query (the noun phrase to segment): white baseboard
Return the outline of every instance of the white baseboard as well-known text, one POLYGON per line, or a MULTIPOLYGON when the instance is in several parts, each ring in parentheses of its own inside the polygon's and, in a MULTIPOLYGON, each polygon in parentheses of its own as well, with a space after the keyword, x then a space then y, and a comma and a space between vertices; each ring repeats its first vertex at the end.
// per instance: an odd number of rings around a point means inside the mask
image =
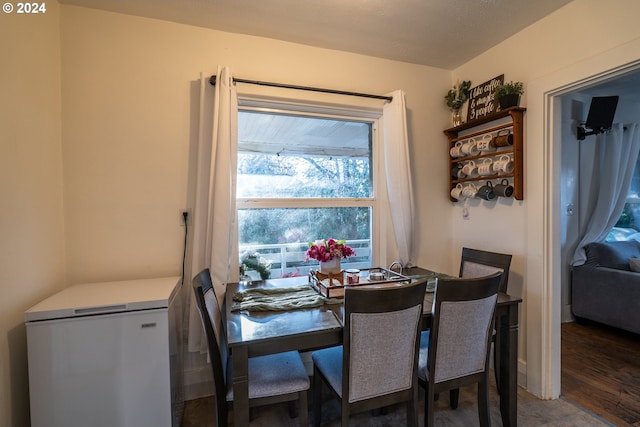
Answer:
POLYGON ((575 321, 575 317, 572 312, 572 305, 570 304, 566 304, 568 305, 563 305, 561 311, 561 322, 570 322, 575 321))
POLYGON ((526 365, 526 361, 520 359, 518 360, 518 364, 517 381, 518 385, 526 389, 527 383, 526 365))

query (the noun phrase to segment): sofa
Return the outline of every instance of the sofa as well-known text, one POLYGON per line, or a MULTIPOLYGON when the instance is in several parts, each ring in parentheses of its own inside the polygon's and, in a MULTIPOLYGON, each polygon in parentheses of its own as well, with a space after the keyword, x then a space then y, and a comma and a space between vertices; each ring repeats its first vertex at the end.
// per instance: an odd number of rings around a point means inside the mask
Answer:
POLYGON ((635 333, 640 334, 640 241, 617 241, 615 242, 596 242, 588 244, 585 248, 587 260, 583 265, 573 267, 571 297, 573 314, 577 317, 591 320, 635 333))

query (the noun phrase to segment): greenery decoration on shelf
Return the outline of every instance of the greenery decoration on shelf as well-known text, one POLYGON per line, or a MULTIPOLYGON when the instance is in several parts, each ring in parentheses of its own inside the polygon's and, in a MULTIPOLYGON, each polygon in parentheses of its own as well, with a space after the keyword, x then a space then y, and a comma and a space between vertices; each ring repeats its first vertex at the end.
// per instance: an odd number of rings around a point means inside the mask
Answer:
POLYGON ((468 100, 470 92, 471 85, 471 81, 463 81, 455 85, 447 93, 444 98, 448 107, 452 112, 460 110, 463 104, 468 100))
POLYGON ((521 95, 524 93, 523 84, 522 82, 516 82, 510 81, 512 82, 505 83, 496 87, 493 95, 496 100, 506 95, 514 94, 521 95))

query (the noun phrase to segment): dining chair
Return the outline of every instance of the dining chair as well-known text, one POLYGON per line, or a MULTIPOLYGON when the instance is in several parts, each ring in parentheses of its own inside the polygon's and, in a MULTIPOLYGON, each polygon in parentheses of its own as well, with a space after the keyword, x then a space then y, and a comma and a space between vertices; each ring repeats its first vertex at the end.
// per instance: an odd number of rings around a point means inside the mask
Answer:
POLYGON ((463 247, 462 252, 460 267, 459 277, 466 278, 487 276, 495 272, 503 272, 500 284, 499 292, 506 293, 508 288, 509 271, 512 258, 512 255, 493 252, 482 250, 463 247))
POLYGON ((497 272, 489 276, 478 278, 439 278, 435 291, 430 330, 422 334, 421 346, 419 356, 419 384, 425 387, 425 409, 424 424, 428 427, 432 427, 434 423, 434 399, 437 393, 454 390, 469 384, 478 384, 478 412, 481 426, 490 426, 489 403, 489 362, 498 290, 503 273, 497 272))
MULTIPOLYGON (((280 353, 248 358, 248 386, 250 407, 282 402, 298 401, 300 426, 308 427, 307 393, 310 387, 309 378, 298 351, 280 353)), ((205 269, 193 278, 192 286, 207 340, 215 390, 217 427, 227 426, 228 403, 233 402, 233 390, 230 382, 232 362, 227 350, 227 342, 220 307, 213 287, 209 269, 205 269)), ((291 413, 292 418, 296 415, 291 413)))
POLYGON ((378 287, 346 287, 344 296, 343 345, 314 351, 312 357, 314 366, 313 389, 313 425, 320 426, 323 383, 341 401, 342 426, 348 426, 350 414, 387 406, 396 403, 407 402, 407 425, 416 425, 418 418, 418 395, 417 366, 420 334, 426 285, 426 279, 400 286, 378 287))
MULTIPOLYGON (((489 275, 495 272, 503 272, 498 292, 507 293, 508 287, 509 272, 512 256, 513 255, 463 247, 461 259, 459 276, 464 278, 479 277, 489 275)), ((493 363, 497 389, 500 393, 499 369, 500 363, 499 354, 494 351, 493 363)), ((494 348, 499 347, 499 336, 493 334, 493 340, 496 344, 494 348)), ((456 405, 451 408, 457 407, 457 396, 450 400, 456 405)), ((453 394, 457 394, 456 390, 453 394)))

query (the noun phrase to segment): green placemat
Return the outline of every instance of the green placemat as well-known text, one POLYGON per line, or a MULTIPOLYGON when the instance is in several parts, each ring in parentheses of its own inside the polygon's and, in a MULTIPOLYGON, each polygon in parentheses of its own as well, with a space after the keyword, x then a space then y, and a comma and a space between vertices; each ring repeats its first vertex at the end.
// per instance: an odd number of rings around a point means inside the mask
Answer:
POLYGON ((248 289, 236 293, 233 297, 234 304, 231 309, 233 311, 284 311, 297 309, 318 307, 327 304, 338 304, 343 302, 343 299, 327 298, 321 295, 307 284, 303 286, 284 288, 262 288, 248 289))

